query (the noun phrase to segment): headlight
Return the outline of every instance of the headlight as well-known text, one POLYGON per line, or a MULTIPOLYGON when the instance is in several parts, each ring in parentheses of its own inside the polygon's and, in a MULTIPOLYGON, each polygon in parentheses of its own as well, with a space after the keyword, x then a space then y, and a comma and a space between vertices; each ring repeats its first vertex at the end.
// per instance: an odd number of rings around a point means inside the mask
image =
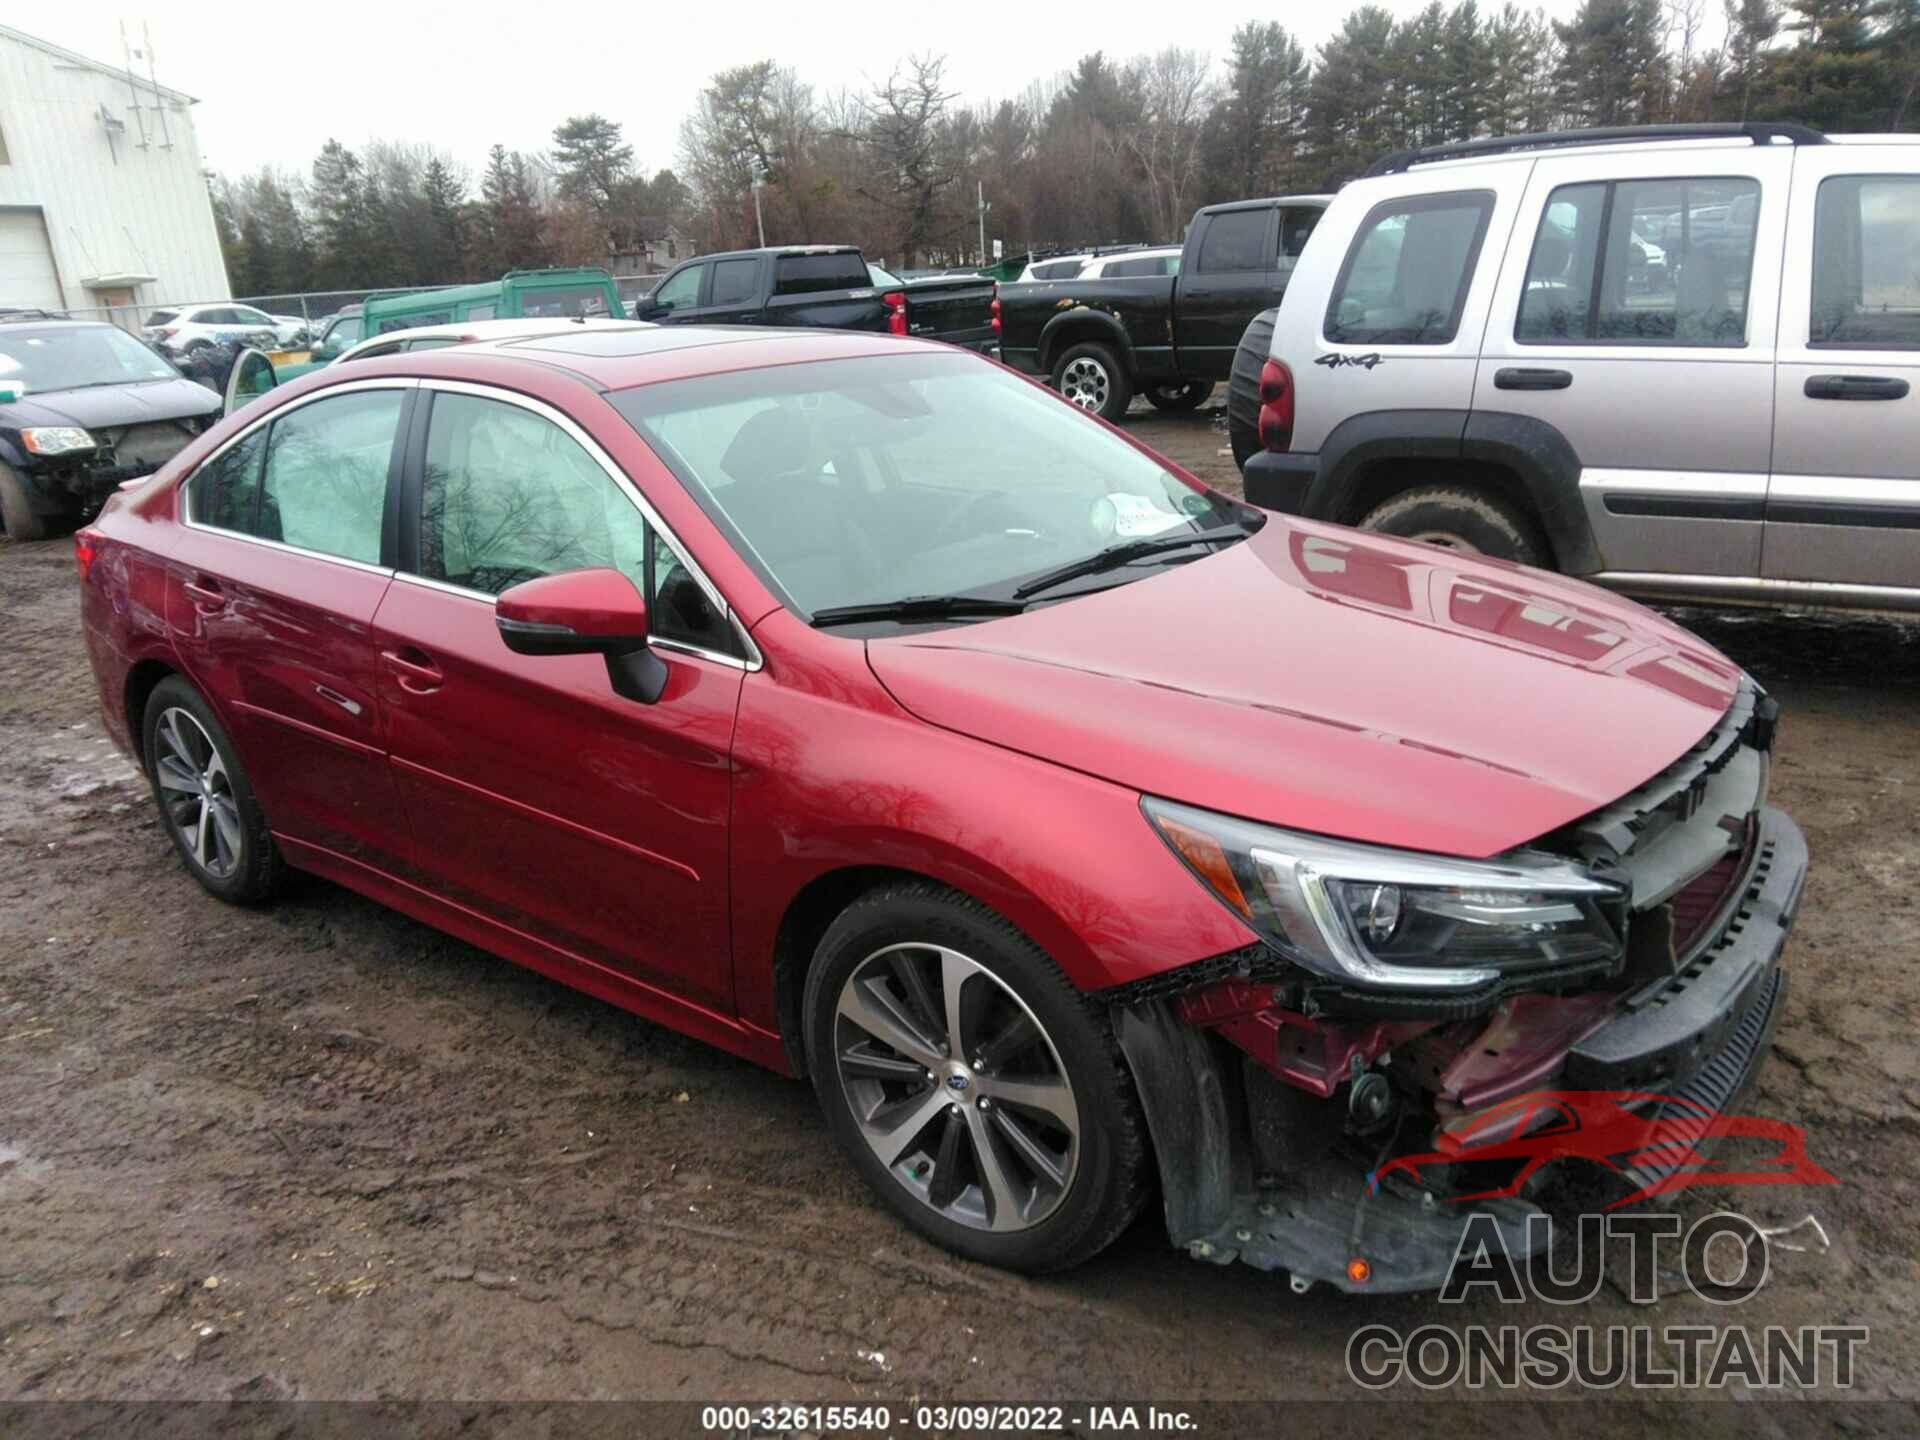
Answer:
POLYGON ((1590 960, 1616 959, 1623 953, 1625 890, 1555 857, 1518 854, 1495 861, 1462 860, 1343 842, 1251 823, 1148 797, 1142 809, 1165 841, 1201 882, 1260 935, 1302 966, 1333 979, 1371 987, 1471 990, 1517 972, 1590 960))
POLYGON ((29 452, 46 456, 59 455, 73 451, 96 448, 94 438, 83 428, 68 426, 25 428, 21 432, 23 445, 29 452))

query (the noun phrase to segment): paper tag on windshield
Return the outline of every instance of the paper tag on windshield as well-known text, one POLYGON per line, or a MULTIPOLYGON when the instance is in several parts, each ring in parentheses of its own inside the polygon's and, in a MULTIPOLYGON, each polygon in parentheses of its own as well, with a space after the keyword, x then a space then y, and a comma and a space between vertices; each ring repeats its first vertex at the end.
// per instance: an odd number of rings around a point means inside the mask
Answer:
POLYGON ((1110 492, 1107 497, 1115 512, 1115 535, 1122 538, 1132 538, 1153 535, 1186 523, 1183 517, 1154 504, 1149 498, 1134 494, 1110 492))

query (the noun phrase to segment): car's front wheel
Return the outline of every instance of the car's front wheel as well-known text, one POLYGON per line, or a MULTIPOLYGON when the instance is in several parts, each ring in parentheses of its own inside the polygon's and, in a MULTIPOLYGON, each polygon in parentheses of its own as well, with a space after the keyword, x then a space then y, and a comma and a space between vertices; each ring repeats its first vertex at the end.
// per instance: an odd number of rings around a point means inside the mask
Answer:
POLYGON ((808 1065, 834 1135, 870 1185, 917 1230, 968 1258, 1029 1273, 1067 1268, 1097 1254, 1133 1220, 1144 1200, 1148 1181, 1144 1121, 1105 1015, 1068 984, 1044 953, 1002 917, 970 898, 929 883, 907 883, 868 894, 839 916, 821 942, 808 975, 804 1004, 808 1065))
POLYGON ((206 700, 183 678, 172 675, 155 686, 143 714, 143 747, 148 773, 167 834, 196 880, 218 898, 243 903, 266 899, 277 889, 286 868, 230 739, 206 700))
POLYGON ((0 464, 0 527, 10 539, 19 542, 37 541, 46 538, 49 528, 45 519, 35 512, 25 483, 18 474, 4 464, 0 464))
POLYGON ((1438 485, 1417 488, 1394 495, 1371 510, 1361 521, 1361 528, 1433 544, 1438 547, 1494 557, 1532 566, 1550 566, 1553 560, 1547 542, 1532 518, 1500 496, 1474 486, 1438 485))

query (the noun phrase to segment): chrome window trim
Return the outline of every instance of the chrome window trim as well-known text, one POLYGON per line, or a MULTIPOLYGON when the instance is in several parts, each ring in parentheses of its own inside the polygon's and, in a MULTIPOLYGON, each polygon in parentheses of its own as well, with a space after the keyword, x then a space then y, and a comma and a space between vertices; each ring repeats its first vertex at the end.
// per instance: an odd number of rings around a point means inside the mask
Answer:
POLYGON ((188 487, 204 467, 219 459, 234 446, 283 416, 320 400, 345 393, 382 389, 410 390, 419 386, 420 380, 408 377, 377 377, 324 388, 279 406, 250 422, 215 448, 175 484, 179 521, 187 528, 283 552, 302 555, 365 572, 390 577, 397 573, 394 569, 198 521, 192 516, 192 497, 188 487))
MULTIPOLYGON (((557 408, 518 392, 472 382, 436 378, 413 382, 430 391, 458 394, 516 405, 554 424, 571 439, 603 470, 612 485, 632 503, 648 526, 665 539, 715 607, 726 616, 746 657, 724 655, 689 642, 663 637, 649 637, 649 643, 700 655, 750 671, 763 669, 764 657, 740 620, 737 613, 670 526, 666 524, 639 488, 583 428, 557 408)), ((497 597, 402 570, 398 575, 456 593, 477 596, 491 602, 497 597)))

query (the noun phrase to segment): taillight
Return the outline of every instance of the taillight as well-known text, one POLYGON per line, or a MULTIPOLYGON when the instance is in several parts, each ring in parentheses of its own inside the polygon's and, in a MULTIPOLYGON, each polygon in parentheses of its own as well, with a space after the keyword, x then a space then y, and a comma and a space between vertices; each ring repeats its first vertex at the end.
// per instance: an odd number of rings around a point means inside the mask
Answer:
POLYGON ((169 340, 175 336, 178 332, 177 327, 162 327, 158 333, 158 338, 162 340, 169 340))
POLYGON ((83 582, 87 580, 100 548, 100 537, 96 531, 80 530, 74 534, 74 551, 76 567, 80 578, 83 582))
POLYGON ((902 292, 888 292, 882 296, 883 304, 888 308, 887 325, 888 333, 896 335, 908 335, 907 304, 906 295, 902 292))
POLYGON ((1284 452, 1290 449, 1295 419, 1295 395, 1293 378, 1289 366, 1277 360, 1269 359, 1262 368, 1259 387, 1261 406, 1258 418, 1258 436, 1261 446, 1268 451, 1284 452))
POLYGON ((1001 302, 998 296, 998 286, 996 281, 994 286, 993 295, 990 306, 991 328, 996 335, 1002 331, 1002 311, 1001 302))

